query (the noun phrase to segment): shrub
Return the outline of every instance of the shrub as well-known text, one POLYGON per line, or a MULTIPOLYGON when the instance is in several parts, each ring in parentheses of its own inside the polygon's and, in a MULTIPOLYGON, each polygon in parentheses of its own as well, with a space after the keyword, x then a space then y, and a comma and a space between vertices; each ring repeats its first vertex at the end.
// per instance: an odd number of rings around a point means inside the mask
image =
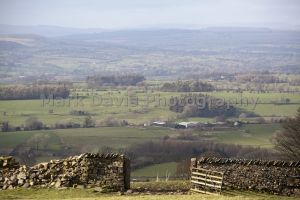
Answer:
POLYGON ((226 122, 226 117, 222 115, 220 116, 215 117, 215 121, 218 122, 226 122))
POLYGON ((91 116, 87 116, 84 120, 83 127, 87 128, 94 127, 95 127, 95 121, 94 120, 91 116))
POLYGON ((80 125, 81 124, 77 123, 71 121, 67 121, 63 122, 65 121, 57 123, 56 122, 55 127, 56 129, 60 129, 71 128, 80 128, 80 125))
POLYGON ((262 117, 258 117, 257 119, 256 117, 256 121, 255 119, 256 123, 262 123, 260 124, 265 123, 266 123, 266 120, 262 117))
POLYGON ((125 126, 127 126, 129 123, 125 120, 120 120, 110 117, 109 117, 105 119, 98 124, 98 126, 116 127, 125 126))
POLYGON ((43 124, 40 120, 37 119, 39 118, 34 117, 30 117, 26 119, 25 124, 25 130, 38 130, 42 129, 44 125, 43 124))
POLYGON ((79 110, 74 110, 70 111, 70 114, 73 115, 84 116, 85 115, 89 115, 91 114, 87 111, 79 110))
POLYGON ((213 91, 214 89, 213 85, 211 85, 211 84, 198 81, 179 81, 175 82, 169 83, 164 83, 162 87, 161 88, 162 91, 169 92, 202 92, 213 91))

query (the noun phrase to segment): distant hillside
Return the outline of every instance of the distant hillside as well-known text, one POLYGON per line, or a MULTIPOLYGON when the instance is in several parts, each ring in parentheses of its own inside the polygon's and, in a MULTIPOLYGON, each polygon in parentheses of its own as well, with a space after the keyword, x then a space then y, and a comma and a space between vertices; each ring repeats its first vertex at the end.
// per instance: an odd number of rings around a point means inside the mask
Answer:
POLYGON ((189 77, 200 77, 210 73, 232 73, 252 71, 262 71, 300 73, 300 31, 278 31, 260 28, 209 28, 198 30, 133 30, 111 31, 84 34, 62 35, 54 37, 43 37, 38 35, 26 34, 0 35, 0 73, 8 75, 6 79, 1 79, 1 82, 15 82, 20 75, 25 77, 32 76, 44 76, 54 79, 58 76, 68 77, 73 80, 84 80, 88 76, 100 73, 135 73, 150 77, 168 77, 173 79, 189 77))
POLYGON ((32 34, 46 36, 51 37, 67 35, 79 34, 90 33, 95 33, 103 31, 103 29, 87 29, 71 28, 55 26, 47 26, 43 25, 35 26, 30 26, 10 25, 0 24, 0 34, 32 34))
POLYGON ((0 39, 0 45, 1 49, 6 50, 11 50, 19 48, 25 47, 24 45, 17 43, 19 42, 5 41, 1 41, 0 39))

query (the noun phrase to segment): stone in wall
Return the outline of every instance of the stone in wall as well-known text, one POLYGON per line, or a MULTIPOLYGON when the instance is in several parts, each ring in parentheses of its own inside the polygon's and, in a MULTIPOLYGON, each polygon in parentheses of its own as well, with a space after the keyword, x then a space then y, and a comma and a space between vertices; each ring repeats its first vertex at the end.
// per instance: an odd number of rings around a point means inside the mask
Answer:
POLYGON ((10 168, 10 169, 14 168, 18 168, 19 166, 19 164, 13 157, 9 156, 7 157, 0 157, 0 170, 10 168))
POLYGON ((275 161, 253 160, 234 159, 214 158, 198 158, 200 159, 192 158, 191 161, 191 167, 199 167, 211 170, 219 171, 224 173, 223 185, 225 189, 231 189, 250 190, 290 196, 300 195, 300 161, 275 161))
MULTIPOLYGON (((11 164, 5 164, 0 165, 0 184, 0 189, 10 189, 20 187, 26 188, 31 187, 53 188, 68 187, 100 187, 110 191, 122 191, 130 188, 130 175, 129 160, 122 155, 114 154, 110 154, 106 155, 102 154, 96 154, 87 153, 75 156, 60 160, 52 160, 48 162, 38 164, 32 167, 20 166, 15 162, 13 158, 6 159, 3 163, 10 163, 11 164), (7 168, 1 167, 5 165, 7 168)), ((0 158, 0 164, 3 162, 0 158)))
POLYGON ((0 157, 0 189, 4 187, 4 182, 10 180, 7 180, 7 177, 14 171, 20 167, 19 163, 12 157, 10 156, 8 157, 0 157))

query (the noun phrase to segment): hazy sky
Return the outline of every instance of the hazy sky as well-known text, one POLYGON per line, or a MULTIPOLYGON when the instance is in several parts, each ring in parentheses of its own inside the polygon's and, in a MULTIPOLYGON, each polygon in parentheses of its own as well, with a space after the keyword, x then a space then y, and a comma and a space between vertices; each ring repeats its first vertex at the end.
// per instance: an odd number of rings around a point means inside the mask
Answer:
POLYGON ((0 24, 28 25, 52 25, 85 28, 132 28, 158 26, 194 27, 205 26, 247 26, 296 28, 300 28, 300 0, 104 0, 5 0, 0 0, 0 24))

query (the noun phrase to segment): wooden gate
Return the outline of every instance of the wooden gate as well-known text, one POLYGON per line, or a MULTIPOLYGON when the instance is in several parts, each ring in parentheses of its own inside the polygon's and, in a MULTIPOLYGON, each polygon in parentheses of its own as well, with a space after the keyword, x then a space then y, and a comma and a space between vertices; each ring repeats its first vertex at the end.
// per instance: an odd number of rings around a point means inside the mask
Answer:
POLYGON ((222 172, 215 171, 201 168, 197 167, 198 168, 192 168, 191 175, 191 185, 192 183, 191 191, 208 194, 220 194, 222 190, 223 181, 224 173, 222 172))

